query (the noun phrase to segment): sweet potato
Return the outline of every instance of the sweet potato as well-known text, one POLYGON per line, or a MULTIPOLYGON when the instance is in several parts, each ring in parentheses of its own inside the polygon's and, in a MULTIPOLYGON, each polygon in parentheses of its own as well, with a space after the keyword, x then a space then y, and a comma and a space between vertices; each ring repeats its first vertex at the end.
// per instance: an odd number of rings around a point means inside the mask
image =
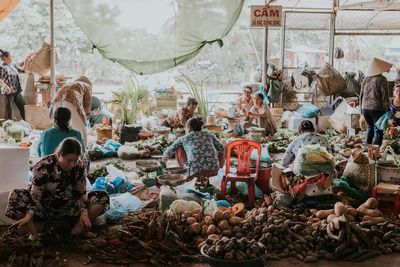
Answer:
POLYGON ((334 213, 334 210, 332 209, 330 210, 321 210, 317 212, 316 213, 316 217, 320 219, 324 219, 328 217, 329 215, 334 213))
POLYGON ((355 208, 351 207, 350 207, 348 208, 347 209, 347 214, 350 215, 354 217, 357 215, 357 210, 355 208))
POLYGON ((366 202, 359 207, 363 207, 369 209, 376 209, 378 207, 379 203, 375 198, 369 198, 366 202))
POLYGON ((366 216, 377 217, 382 217, 382 212, 376 209, 370 209, 362 207, 360 207, 356 210, 362 215, 364 216, 368 215, 366 216))

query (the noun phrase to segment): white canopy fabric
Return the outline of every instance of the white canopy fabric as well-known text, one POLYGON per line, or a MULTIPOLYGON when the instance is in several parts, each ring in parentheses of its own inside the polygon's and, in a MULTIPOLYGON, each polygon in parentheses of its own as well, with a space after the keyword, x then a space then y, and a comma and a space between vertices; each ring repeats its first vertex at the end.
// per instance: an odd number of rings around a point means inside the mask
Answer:
POLYGON ((94 46, 104 57, 120 64, 133 72, 140 74, 148 74, 160 72, 169 69, 185 62, 197 55, 206 44, 211 44, 215 42, 222 46, 222 40, 229 32, 239 17, 245 0, 206 0, 198 1, 176 0, 84 0, 63 0, 77 23, 94 46))

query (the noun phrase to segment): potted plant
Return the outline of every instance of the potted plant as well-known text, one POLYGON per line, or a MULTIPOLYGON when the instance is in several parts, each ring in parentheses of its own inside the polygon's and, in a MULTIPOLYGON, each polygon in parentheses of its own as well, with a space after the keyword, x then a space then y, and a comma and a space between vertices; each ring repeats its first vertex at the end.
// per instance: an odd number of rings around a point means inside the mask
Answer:
POLYGON ((132 75, 124 84, 121 89, 113 93, 113 97, 110 103, 118 105, 120 109, 121 115, 121 124, 119 129, 120 135, 120 143, 131 142, 138 140, 138 135, 142 127, 135 124, 140 117, 148 112, 151 105, 151 95, 150 91, 147 86, 141 84, 137 81, 136 77, 132 75))
POLYGON ((202 118, 205 123, 205 119, 208 114, 209 109, 208 104, 208 94, 207 89, 203 87, 203 81, 205 80, 204 78, 198 87, 195 82, 187 76, 183 74, 182 73, 181 77, 176 78, 185 85, 188 89, 191 96, 192 97, 196 99, 198 103, 198 105, 197 109, 199 117, 203 117, 202 118))

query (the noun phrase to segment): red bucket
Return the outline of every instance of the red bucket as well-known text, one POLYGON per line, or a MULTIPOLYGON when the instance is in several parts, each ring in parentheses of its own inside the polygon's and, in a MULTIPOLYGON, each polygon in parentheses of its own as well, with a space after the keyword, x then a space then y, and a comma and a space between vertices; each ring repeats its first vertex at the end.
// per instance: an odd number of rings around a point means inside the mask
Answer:
MULTIPOLYGON (((268 193, 271 191, 269 187, 269 183, 272 171, 272 168, 260 168, 258 172, 258 176, 256 181, 255 182, 256 186, 264 193, 268 193)), ((250 169, 254 172, 256 170, 254 169, 250 169)))

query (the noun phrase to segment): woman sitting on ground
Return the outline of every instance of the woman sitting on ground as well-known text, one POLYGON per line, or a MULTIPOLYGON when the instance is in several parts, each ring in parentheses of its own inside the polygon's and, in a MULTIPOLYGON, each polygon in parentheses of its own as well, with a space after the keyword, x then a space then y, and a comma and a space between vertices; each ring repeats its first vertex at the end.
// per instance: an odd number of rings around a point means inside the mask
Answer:
POLYGON ((58 107, 54 114, 54 126, 51 128, 44 131, 43 132, 39 141, 37 150, 39 157, 43 157, 54 153, 56 149, 63 140, 69 137, 73 137, 77 139, 83 146, 84 143, 81 134, 78 130, 72 129, 70 127, 71 112, 68 108, 62 107, 58 107))
POLYGON ((95 219, 109 208, 109 195, 104 191, 91 191, 87 196, 86 191, 86 179, 83 164, 80 158, 82 154, 81 142, 73 138, 67 138, 60 144, 55 153, 40 160, 33 168, 33 174, 32 183, 29 190, 23 189, 16 189, 10 195, 6 213, 6 216, 17 221, 14 225, 19 228, 24 227, 33 237, 40 232, 46 231, 48 227, 56 225, 63 231, 67 231, 73 235, 84 235, 88 234, 95 219))
POLYGON ((300 148, 306 145, 313 145, 318 144, 322 147, 326 147, 329 152, 330 148, 327 138, 315 132, 314 126, 312 122, 308 120, 303 120, 299 126, 298 130, 301 136, 296 137, 289 145, 282 159, 281 165, 286 168, 294 161, 300 148))
POLYGON ((277 129, 275 124, 272 118, 272 115, 268 105, 264 102, 264 95, 261 93, 257 93, 255 97, 254 105, 246 115, 250 118, 250 122, 256 121, 256 125, 257 127, 265 129, 267 135, 273 135, 276 133, 277 129))
POLYGON ((189 168, 189 176, 192 176, 196 174, 213 173, 217 173, 220 167, 219 159, 224 158, 225 148, 216 138, 214 134, 206 131, 202 131, 202 126, 203 124, 199 118, 192 118, 186 122, 186 135, 177 139, 164 153, 165 159, 169 158, 174 156, 176 151, 182 147, 186 153, 187 159, 187 164, 189 168))
POLYGON ((164 123, 163 126, 169 127, 174 129, 179 128, 184 128, 186 124, 186 123, 193 115, 198 105, 198 103, 195 98, 188 98, 187 102, 185 107, 178 111, 172 116, 168 117, 164 123))

